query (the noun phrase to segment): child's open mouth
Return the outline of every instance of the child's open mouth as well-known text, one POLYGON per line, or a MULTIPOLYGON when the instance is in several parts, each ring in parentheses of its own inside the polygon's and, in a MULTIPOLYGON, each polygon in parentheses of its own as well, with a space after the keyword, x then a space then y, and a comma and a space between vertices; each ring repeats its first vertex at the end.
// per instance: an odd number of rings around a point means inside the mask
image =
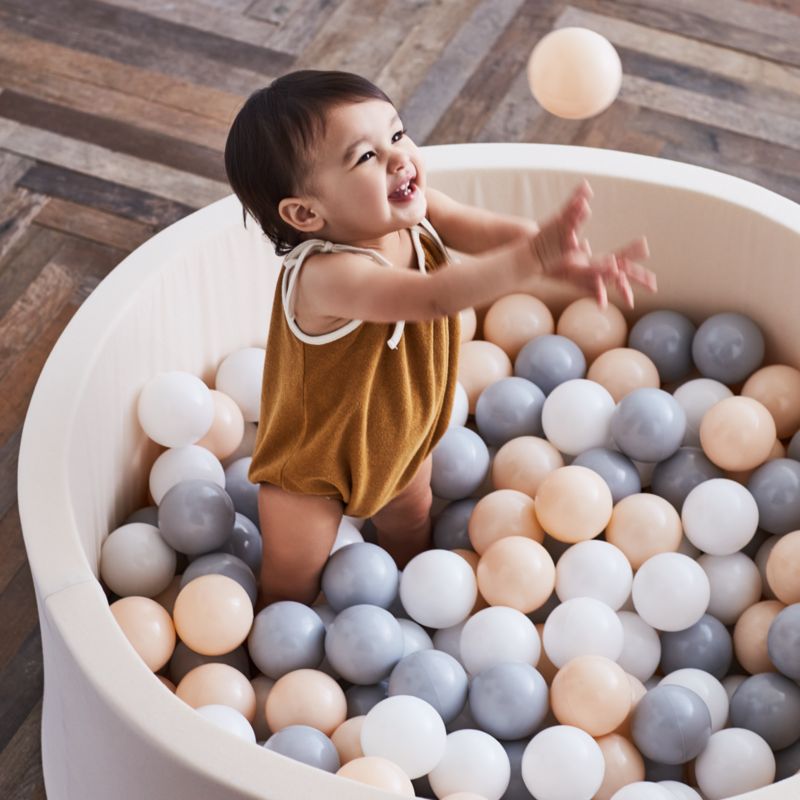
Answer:
POLYGON ((410 201, 417 195, 417 188, 413 178, 400 186, 388 196, 391 201, 401 203, 410 201))

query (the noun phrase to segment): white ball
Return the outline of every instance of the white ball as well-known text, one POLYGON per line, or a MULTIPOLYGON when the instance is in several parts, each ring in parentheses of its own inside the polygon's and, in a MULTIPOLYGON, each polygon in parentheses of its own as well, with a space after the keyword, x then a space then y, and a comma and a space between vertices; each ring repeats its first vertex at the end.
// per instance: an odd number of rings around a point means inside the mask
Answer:
POLYGON ((615 611, 601 601, 588 597, 578 597, 566 601, 555 607, 545 621, 543 633, 543 644, 545 651, 553 665, 560 668, 573 658, 583 655, 600 655, 616 661, 622 652, 624 641, 623 626, 615 611))
POLYGON ((730 796, 748 792, 766 786, 774 781, 776 767, 774 755, 765 740, 754 732, 740 728, 727 728, 712 734, 706 747, 695 760, 695 774, 700 791, 709 800, 721 800, 730 796))
POLYGON ((752 538, 758 526, 759 516, 758 507, 752 494, 738 482, 723 478, 705 480, 689 492, 682 507, 681 518, 686 537, 700 550, 713 555, 727 555, 741 550, 752 538))
POLYGON ((659 664, 661 657, 661 642, 658 633, 634 612, 630 611, 618 611, 618 616, 623 626, 624 636, 623 650, 616 662, 627 672, 644 682, 653 676, 659 664))
POLYGON ((738 552, 727 555, 702 555, 697 561, 708 576, 710 587, 710 596, 708 613, 718 619, 725 625, 733 625, 745 610, 760 600, 762 591, 762 582, 758 567, 753 560, 743 553, 738 552))
POLYGON ((710 594, 710 587, 708 579, 701 566, 688 556, 676 553, 660 553, 645 561, 634 576, 632 591, 633 604, 637 612, 646 623, 660 631, 677 631, 686 629, 697 622, 707 610, 710 594))
POLYGON ((176 565, 176 552, 162 538, 157 527, 146 523, 136 522, 120 526, 109 534, 102 544, 99 569, 101 577, 110 590, 121 597, 132 596, 154 597, 166 589, 175 575, 176 565))
POLYGON ((675 800, 671 792, 657 783, 648 781, 638 781, 626 785, 619 789, 611 796, 611 800, 675 800))
POLYGON ((343 515, 343 519, 348 521, 350 523, 360 531, 361 531, 366 521, 366 518, 350 516, 351 515, 343 515))
POLYGON ((137 409, 139 422, 149 438, 166 447, 181 447, 192 444, 203 438, 210 428, 214 418, 214 403, 210 390, 202 380, 188 372, 172 371, 158 374, 147 382, 139 395, 137 409))
POLYGON ((350 522, 344 516, 340 522, 337 534, 330 552, 331 555, 344 546, 355 543, 361 543, 365 542, 358 528, 350 522))
POLYGON ((462 632, 468 620, 462 622, 453 626, 436 630, 433 634, 432 638, 435 648, 444 652, 456 659, 462 666, 460 645, 462 632))
POLYGON ((428 775, 430 785, 437 797, 443 797, 458 792, 472 792, 490 800, 500 800, 508 787, 510 779, 510 762, 506 751, 496 739, 483 731, 471 729, 457 730, 448 735, 444 755, 438 764, 428 775))
POLYGON ((466 425, 469 409, 469 403, 466 391, 460 382, 456 382, 454 400, 451 412, 451 415, 448 427, 462 426, 466 425))
POLYGON ((165 494, 174 486, 183 481, 190 480, 207 480, 215 483, 224 489, 226 484, 224 469, 218 458, 206 448, 193 445, 166 450, 155 460, 149 475, 149 489, 156 505, 160 504, 165 494))
POLYGON ((265 350, 264 348, 248 347, 231 352, 219 365, 215 378, 215 388, 231 397, 238 405, 246 422, 258 422, 260 411, 265 350))
POLYGON ((735 692, 744 681, 749 677, 741 674, 734 674, 725 677, 722 682, 722 684, 726 691, 730 703, 735 692))
POLYGON ((615 610, 619 609, 629 597, 633 578, 633 572, 630 563, 622 551, 614 545, 604 541, 591 539, 574 544, 563 553, 557 562, 555 590, 560 600, 564 601, 581 596, 591 597, 599 600, 615 610))
POLYGON ((695 692, 707 705, 711 718, 712 733, 722 729, 727 722, 729 710, 729 699, 726 689, 720 681, 708 672, 695 668, 683 668, 670 673, 660 681, 660 685, 675 685, 682 686, 695 692))
POLYGON ((256 744, 256 736, 252 726, 242 713, 229 706, 217 704, 209 704, 195 709, 199 714, 219 728, 244 740, 256 744))
POLYGON ((477 584, 474 572, 468 562, 457 554, 446 550, 428 550, 412 558, 403 571, 400 581, 400 599, 407 613, 414 620, 425 627, 442 628, 453 626, 466 619, 474 605, 477 597, 477 584))
POLYGON ((602 112, 613 102, 619 91, 622 79, 621 61, 612 44, 603 36, 586 28, 568 27, 550 32, 536 44, 530 57, 527 70, 529 85, 534 96, 541 106, 554 115, 569 119, 584 119, 602 112))
POLYGON ((706 378, 700 378, 686 382, 674 391, 673 396, 684 411, 686 416, 686 428, 682 445, 700 447, 699 427, 705 413, 713 406, 722 400, 733 396, 733 392, 721 382, 706 378))
POLYGON ((613 397, 601 384, 585 379, 573 379, 564 382, 554 388, 545 400, 542 410, 542 426, 547 439, 560 451, 565 454, 575 456, 589 449, 606 445, 610 437, 610 421, 615 408, 613 397))
POLYGON ((658 785, 667 789, 676 800, 704 800, 696 790, 684 783, 676 781, 659 781, 658 785))
POLYGON ((432 649, 434 648, 433 641, 424 628, 411 620, 399 618, 397 620, 403 634, 404 644, 403 658, 415 652, 432 649))
POLYGON ((424 700, 411 695, 397 695, 385 699, 376 704, 366 715, 361 729, 360 740, 364 755, 387 758, 399 766, 412 779, 425 775, 435 768, 444 755, 447 737, 444 723, 436 710, 424 700))
POLYGON ((502 662, 521 662, 537 666, 541 653, 541 643, 535 625, 527 616, 517 609, 501 606, 495 606, 480 610, 466 621, 461 633, 460 646, 460 662, 472 676, 502 662))
POLYGON ((557 725, 543 730, 534 736, 524 750, 521 761, 521 774, 524 783, 529 792, 539 800, 591 800, 602 784, 605 768, 605 761, 600 747, 590 735, 577 727, 562 725, 557 725))

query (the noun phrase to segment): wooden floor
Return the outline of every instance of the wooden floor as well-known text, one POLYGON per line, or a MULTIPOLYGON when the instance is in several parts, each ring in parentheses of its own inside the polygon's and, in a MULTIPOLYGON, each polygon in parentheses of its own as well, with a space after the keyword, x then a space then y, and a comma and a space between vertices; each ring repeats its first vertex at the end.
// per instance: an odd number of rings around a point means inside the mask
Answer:
POLYGON ((16 471, 20 435, 31 392, 49 351, 77 308, 99 282, 126 254, 168 224, 228 193, 221 155, 228 126, 245 96, 274 77, 296 68, 336 68, 359 72, 376 82, 393 98, 412 137, 419 143, 518 141, 568 143, 638 152, 691 162, 741 176, 800 202, 800 0, 507 0, 40 0, 0 0, 0 495, 0 799, 44 798, 39 749, 42 673, 36 610, 16 506, 16 471), (608 37, 620 53, 625 75, 619 99, 603 115, 585 122, 567 122, 548 115, 535 104, 526 85, 525 66, 532 45, 549 30, 565 26, 586 26, 608 37))

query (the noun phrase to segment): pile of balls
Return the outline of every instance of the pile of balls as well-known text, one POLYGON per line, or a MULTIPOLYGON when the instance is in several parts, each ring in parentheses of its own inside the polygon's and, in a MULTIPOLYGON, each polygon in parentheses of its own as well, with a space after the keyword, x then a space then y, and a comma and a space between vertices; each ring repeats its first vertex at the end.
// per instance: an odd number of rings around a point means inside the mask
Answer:
POLYGON ((141 392, 137 409, 144 432, 164 447, 148 477, 153 504, 137 511, 103 543, 99 568, 115 616, 132 645, 161 681, 214 725, 306 764, 407 796, 460 800, 716 800, 766 785, 800 771, 800 371, 788 365, 763 366, 765 342, 757 323, 740 313, 716 314, 697 327, 682 314, 664 309, 643 315, 630 330, 620 309, 580 298, 557 318, 536 297, 512 294, 494 303, 482 321, 482 339, 475 339, 476 316, 465 312, 457 397, 450 427, 433 452, 434 548, 415 557, 402 572, 374 540, 370 522, 345 517, 322 577, 322 594, 313 607, 286 600, 254 612, 261 559, 256 487, 246 479, 259 411, 264 350, 250 347, 230 354, 219 366, 213 391, 194 375, 170 371, 153 377, 141 392))

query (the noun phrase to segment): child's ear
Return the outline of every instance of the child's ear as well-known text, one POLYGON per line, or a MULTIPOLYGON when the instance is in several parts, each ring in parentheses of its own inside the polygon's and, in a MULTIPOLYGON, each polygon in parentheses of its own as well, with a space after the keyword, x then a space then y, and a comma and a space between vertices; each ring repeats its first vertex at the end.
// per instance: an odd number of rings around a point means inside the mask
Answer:
POLYGON ((325 224, 324 220, 308 205, 301 198, 291 197, 280 201, 278 209, 281 217, 284 221, 299 231, 308 233, 320 230, 325 224))

